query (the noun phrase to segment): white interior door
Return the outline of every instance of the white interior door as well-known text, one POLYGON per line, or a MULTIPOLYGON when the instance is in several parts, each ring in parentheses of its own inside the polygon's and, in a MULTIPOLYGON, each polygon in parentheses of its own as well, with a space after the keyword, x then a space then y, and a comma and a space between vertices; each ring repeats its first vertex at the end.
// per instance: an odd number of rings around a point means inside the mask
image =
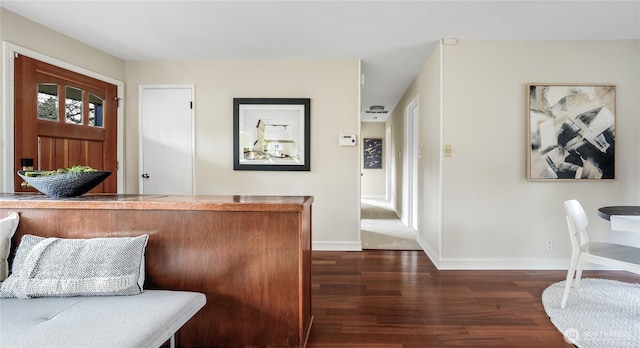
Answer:
POLYGON ((405 189, 403 193, 403 204, 405 216, 403 223, 417 231, 418 225, 418 168, 419 150, 418 146, 419 142, 419 110, 418 97, 408 105, 406 112, 406 149, 404 182, 403 187, 405 189))
POLYGON ((193 86, 140 86, 140 178, 139 191, 143 194, 159 194, 190 195, 194 194, 193 181, 194 154, 193 129, 194 120, 193 105, 193 86))
POLYGON ((415 107, 412 110, 412 127, 411 129, 412 133, 411 140, 412 140, 411 147, 411 173, 410 171, 411 179, 411 197, 410 212, 411 220, 410 227, 417 231, 418 229, 418 179, 419 157, 420 157, 419 150, 419 107, 416 99, 415 107))
POLYGON ((392 133, 392 126, 389 124, 385 131, 386 132, 384 148, 385 148, 384 161, 386 161, 386 165, 385 169, 386 173, 385 178, 385 201, 391 202, 391 206, 395 206, 395 195, 392 191, 392 165, 393 153, 391 148, 391 144, 393 144, 392 133))

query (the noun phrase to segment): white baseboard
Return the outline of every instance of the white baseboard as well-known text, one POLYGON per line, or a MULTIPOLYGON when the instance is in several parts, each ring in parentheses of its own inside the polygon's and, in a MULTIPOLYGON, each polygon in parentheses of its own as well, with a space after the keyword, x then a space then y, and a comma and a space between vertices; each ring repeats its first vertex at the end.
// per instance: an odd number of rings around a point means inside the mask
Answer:
MULTIPOLYGON (((557 270, 566 271, 569 266, 569 259, 444 259, 438 261, 437 269, 440 270, 557 270)), ((585 264, 584 269, 586 271, 592 270, 605 271, 623 271, 620 268, 610 267, 597 264, 585 264)))
POLYGON ((434 265, 438 270, 439 268, 439 256, 434 250, 429 247, 429 245, 418 236, 417 241, 417 242, 425 253, 426 255, 434 265))
POLYGON ((381 200, 385 200, 385 198, 386 198, 384 194, 380 195, 374 195, 366 194, 362 194, 361 197, 363 199, 381 200))
POLYGON ((321 251, 362 251, 362 244, 359 242, 312 242, 312 250, 321 251))
POLYGON ((440 259, 436 267, 440 270, 567 270, 570 261, 563 259, 440 259))
POLYGON ((569 259, 445 259, 439 257, 438 253, 431 249, 427 243, 418 237, 418 242, 424 251, 426 255, 438 270, 567 270, 569 263, 569 259))
POLYGON ((409 219, 405 216, 401 214, 403 213, 394 208, 394 210, 400 221, 406 226, 408 226, 409 225, 408 220, 409 219))
MULTIPOLYGON (((419 238, 417 241, 422 248, 425 254, 438 270, 556 270, 567 271, 569 264, 569 259, 465 259, 439 259, 434 251, 428 247, 424 241, 419 238)), ((362 244, 358 242, 315 242, 311 244, 314 251, 362 251, 362 244)), ((612 268, 594 264, 586 264, 583 270, 607 270, 616 271, 621 269, 612 268)))

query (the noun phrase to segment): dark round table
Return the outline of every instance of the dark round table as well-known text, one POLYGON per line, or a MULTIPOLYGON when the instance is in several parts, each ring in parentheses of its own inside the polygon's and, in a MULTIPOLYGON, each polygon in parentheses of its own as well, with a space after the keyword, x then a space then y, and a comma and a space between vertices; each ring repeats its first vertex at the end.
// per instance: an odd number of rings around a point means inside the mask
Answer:
POLYGON ((606 207, 602 207, 598 209, 598 216, 607 220, 610 220, 610 215, 640 215, 640 206, 608 206, 606 207))

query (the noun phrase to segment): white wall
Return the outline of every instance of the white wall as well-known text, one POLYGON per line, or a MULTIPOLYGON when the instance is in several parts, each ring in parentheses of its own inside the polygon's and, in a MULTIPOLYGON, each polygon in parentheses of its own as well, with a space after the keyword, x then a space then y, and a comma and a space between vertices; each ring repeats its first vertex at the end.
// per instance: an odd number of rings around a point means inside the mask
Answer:
POLYGON ((360 151, 360 159, 361 163, 364 163, 363 147, 365 138, 378 138, 382 139, 383 150, 382 155, 382 168, 378 169, 367 169, 361 165, 362 170, 361 183, 361 197, 384 199, 386 192, 386 172, 388 164, 388 160, 386 156, 387 139, 385 139, 385 123, 381 122, 362 122, 361 124, 359 145, 360 151))
MULTIPOLYGON (((399 114, 416 95, 420 95, 420 124, 431 123, 427 128, 421 126, 420 206, 422 213, 418 231, 421 245, 440 269, 471 268, 567 268, 570 246, 562 205, 563 200, 574 198, 581 201, 589 217, 591 239, 640 245, 640 234, 610 232, 608 223, 597 216, 597 207, 609 205, 640 205, 640 98, 640 40, 606 41, 458 41, 458 45, 445 45, 435 50, 394 111, 391 122, 395 129, 405 129, 399 114), (616 180, 600 182, 531 182, 526 179, 526 87, 527 83, 611 83, 617 86, 616 115, 616 180), (442 175, 441 208, 434 207, 438 202, 438 172, 440 160, 442 175), (453 145, 453 157, 442 157, 443 144, 453 145), (545 240, 554 240, 554 252, 545 252, 545 240), (434 91, 442 73, 441 93, 434 91), (438 225, 438 209, 442 210, 440 229, 438 225), (436 142, 439 138, 438 129, 442 129, 442 138, 436 142), (439 98, 443 99, 438 113, 439 98)), ((404 141, 401 132, 396 131, 394 141, 396 147, 404 141)), ((398 173, 395 186, 400 187, 402 175, 398 173)))
POLYGON ((359 231, 359 178, 360 168, 358 147, 342 147, 338 145, 339 133, 359 133, 359 76, 359 60, 288 61, 270 60, 266 61, 192 61, 128 62, 126 66, 127 84, 126 105, 127 181, 132 184, 126 188, 130 192, 137 192, 138 164, 138 85, 143 84, 195 84, 195 194, 232 195, 312 195, 316 198, 313 207, 313 249, 360 250, 359 231), (288 98, 311 98, 311 172, 234 171, 232 149, 233 135, 233 97, 288 98))

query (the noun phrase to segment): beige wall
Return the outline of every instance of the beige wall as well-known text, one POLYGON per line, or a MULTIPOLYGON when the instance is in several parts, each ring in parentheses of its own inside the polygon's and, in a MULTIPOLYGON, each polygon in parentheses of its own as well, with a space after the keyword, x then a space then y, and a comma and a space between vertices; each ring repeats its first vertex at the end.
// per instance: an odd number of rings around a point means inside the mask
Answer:
POLYGON ((47 55, 51 57, 106 76, 119 81, 124 81, 125 75, 124 61, 114 56, 82 43, 20 16, 3 8, 0 8, 0 33, 2 41, 7 41, 19 46, 47 55))
MULTIPOLYGON (((640 41, 458 41, 457 45, 437 46, 385 126, 392 132, 391 157, 385 162, 392 167, 392 200, 398 210, 402 211, 402 157, 404 153, 404 109, 418 95, 420 103, 420 136, 419 239, 429 256, 442 268, 565 268, 569 254, 569 243, 561 206, 562 200, 578 198, 587 209, 593 239, 637 243, 637 235, 603 233, 608 225, 594 213, 600 205, 639 204, 640 200, 640 67, 640 41), (525 85, 532 82, 561 83, 612 83, 617 85, 617 180, 608 182, 572 182, 550 183, 530 182, 525 179, 525 85), (443 144, 453 145, 453 157, 441 157, 443 144), (555 252, 544 252, 544 241, 555 240, 555 252)), ((358 207, 361 165, 359 147, 339 147, 337 141, 339 133, 359 133, 359 65, 357 61, 140 62, 127 63, 0 8, 0 39, 126 83, 124 139, 126 192, 138 192, 138 84, 194 84, 196 93, 196 192, 200 194, 287 194, 314 195, 314 249, 355 249, 359 248, 358 207), (312 137, 311 172, 238 172, 232 170, 232 97, 311 97, 312 137)), ((0 104, 0 134, 4 136, 5 106, 0 104)), ((13 169, 1 168, 0 182, 4 182, 4 174, 13 169)), ((11 145, 0 142, 2 154, 11 145)))
POLYGON ((420 147, 422 155, 419 165, 419 172, 421 176, 418 203, 424 213, 419 220, 419 231, 418 238, 425 251, 433 259, 439 259, 441 254, 442 204, 442 132, 442 83, 441 76, 442 60, 441 62, 442 45, 437 45, 418 76, 421 94, 420 117, 420 147))
MULTIPOLYGON (((588 214, 592 239, 634 244, 640 243, 638 235, 608 232, 608 223, 597 216, 597 208, 606 205, 636 205, 640 203, 640 99, 640 41, 459 41, 457 45, 442 45, 442 66, 437 65, 439 51, 434 52, 396 110, 400 111, 415 94, 420 95, 420 123, 431 122, 433 129, 421 128, 420 142, 422 149, 420 202, 422 211, 419 235, 421 243, 437 265, 442 268, 566 268, 571 250, 561 202, 573 198, 580 200, 588 214), (526 180, 526 124, 525 107, 527 83, 611 83, 617 85, 616 116, 616 180, 603 182, 531 182, 526 180), (431 229, 437 229, 436 188, 438 160, 429 156, 438 156, 442 162, 441 236, 435 238, 431 229), (441 118, 442 139, 439 143, 432 142, 437 139, 439 98, 443 98, 441 118), (440 157, 443 143, 453 146, 453 157, 440 157), (433 91, 440 71, 443 75, 441 96, 433 91), (545 252, 545 240, 554 240, 554 252, 545 252), (442 248, 438 254, 438 242, 442 248)), ((397 128, 401 120, 394 110, 393 126, 397 128)), ((402 144, 401 135, 396 131, 395 143, 402 144)))
POLYGON ((639 204, 640 200, 640 117, 640 91, 639 40, 630 41, 528 42, 460 41, 456 46, 444 46, 444 143, 453 144, 454 156, 444 160, 443 258, 448 261, 464 259, 541 259, 568 258, 570 247, 562 206, 564 200, 575 198, 581 201, 588 215, 593 239, 615 239, 597 232, 608 227, 605 221, 597 217, 596 208, 607 205, 639 204), (566 182, 546 183, 526 181, 525 167, 525 111, 526 83, 611 83, 617 85, 616 116, 616 180, 603 182, 566 182), (555 240, 554 252, 544 252, 545 240, 555 240))
POLYGON ((418 241, 432 260, 439 260, 441 251, 441 224, 442 180, 441 134, 442 130, 441 113, 441 56, 442 48, 437 44, 432 53, 423 66, 416 78, 409 87, 395 108, 390 118, 387 122, 393 133, 392 147, 394 156, 394 165, 395 172, 392 176, 392 204, 399 215, 406 215, 406 208, 403 204, 403 174, 404 170, 403 157, 406 152, 406 140, 405 136, 407 107, 418 98, 419 108, 419 147, 420 155, 418 166, 419 185, 417 189, 418 195, 418 241))
POLYGON ((382 139, 383 150, 382 157, 382 169, 366 169, 362 165, 361 188, 361 196, 367 198, 375 198, 384 199, 386 190, 385 174, 387 170, 388 162, 386 156, 387 139, 385 137, 385 123, 381 122, 362 122, 360 132, 361 141, 359 143, 360 159, 361 163, 364 163, 363 147, 365 138, 378 138, 382 139))
POLYGON ((138 192, 138 86, 156 84, 195 84, 195 185, 197 194, 313 195, 316 199, 313 208, 313 240, 315 249, 359 249, 359 147, 342 147, 338 145, 339 133, 359 133, 359 60, 273 61, 194 61, 128 62, 126 66, 127 83, 126 104, 127 183, 127 192, 138 192), (311 172, 234 171, 232 149, 233 97, 290 98, 311 98, 311 172))
MULTIPOLYGON (((315 195, 313 227, 314 248, 359 250, 359 181, 360 165, 358 147, 338 147, 338 133, 359 133, 359 60, 331 61, 274 61, 196 62, 126 62, 0 8, 0 39, 57 60, 125 83, 123 136, 124 192, 138 193, 138 88, 140 84, 194 84, 196 93, 195 116, 196 194, 272 194, 315 195), (292 97, 311 98, 311 172, 273 172, 233 171, 232 166, 232 101, 233 97, 292 97)), ((2 153, 14 144, 5 144, 4 130, 0 128, 2 153)), ((1 168, 0 182, 4 182, 6 173, 14 169, 1 168)), ((5 108, 1 105, 0 127, 4 126, 5 108)), ((7 80, 0 75, 1 82, 7 80)))
POLYGON ((394 108, 391 115, 387 121, 387 126, 391 134, 391 151, 392 155, 388 162, 392 167, 392 173, 390 193, 390 203, 399 216, 403 216, 404 208, 403 204, 404 164, 403 157, 406 151, 406 139, 405 135, 406 125, 406 110, 408 105, 417 95, 417 83, 415 79, 399 102, 394 108))

